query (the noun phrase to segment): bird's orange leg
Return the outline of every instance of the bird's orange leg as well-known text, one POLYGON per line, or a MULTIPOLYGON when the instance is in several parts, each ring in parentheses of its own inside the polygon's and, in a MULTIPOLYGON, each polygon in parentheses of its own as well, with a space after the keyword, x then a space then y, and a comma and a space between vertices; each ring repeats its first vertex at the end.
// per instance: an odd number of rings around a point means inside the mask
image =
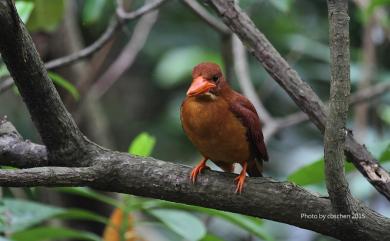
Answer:
POLYGON ((236 180, 234 180, 237 186, 235 192, 236 193, 241 193, 243 188, 246 176, 247 162, 248 161, 243 161, 243 167, 241 172, 240 172, 239 176, 234 179, 236 180))
POLYGON ((204 157, 196 167, 191 171, 190 178, 193 184, 196 180, 198 175, 203 169, 207 167, 206 164, 206 163, 208 159, 207 157, 204 157))

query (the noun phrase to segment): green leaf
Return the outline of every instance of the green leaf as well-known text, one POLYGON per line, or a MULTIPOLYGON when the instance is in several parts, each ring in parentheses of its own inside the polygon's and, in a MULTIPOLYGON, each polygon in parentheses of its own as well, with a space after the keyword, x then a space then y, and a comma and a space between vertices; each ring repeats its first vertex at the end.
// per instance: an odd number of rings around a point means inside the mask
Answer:
POLYGON ((12 199, 5 198, 3 200, 4 208, 5 222, 0 224, 0 232, 11 233, 28 228, 41 222, 51 218, 56 215, 62 213, 65 209, 60 208, 24 200, 12 199))
POLYGON ((64 79, 59 75, 52 72, 48 72, 48 74, 49 76, 56 85, 60 86, 69 92, 75 100, 79 100, 80 95, 77 89, 73 84, 68 81, 64 79))
POLYGON ((101 223, 106 224, 109 222, 108 218, 105 217, 89 211, 81 209, 69 209, 55 216, 55 218, 64 219, 80 220, 84 220, 93 221, 101 223))
POLYGON ((383 105, 380 109, 379 116, 383 121, 390 125, 390 105, 383 105))
POLYGON ((83 231, 69 229, 65 228, 55 227, 39 227, 19 232, 12 235, 11 237, 13 241, 36 241, 47 240, 52 239, 50 240, 69 239, 85 240, 94 241, 103 241, 100 237, 92 233, 83 231))
MULTIPOLYGON (((295 183, 299 185, 308 185, 320 183, 325 180, 324 171, 324 159, 322 158, 320 159, 300 168, 291 174, 289 175, 288 180, 295 183)), ((345 172, 347 173, 356 170, 352 163, 348 162, 345 162, 345 172)))
POLYGON ((269 0, 270 3, 277 9, 282 12, 284 12, 284 13, 289 11, 291 7, 292 3, 292 0, 269 0))
POLYGON ((183 82, 190 82, 192 67, 202 62, 214 62, 222 66, 222 62, 221 58, 217 53, 209 51, 197 46, 188 46, 184 47, 176 48, 167 52, 161 59, 156 68, 155 73, 156 79, 159 85, 163 87, 169 88, 183 82))
POLYGON ((269 235, 261 228, 262 220, 257 218, 247 216, 239 214, 222 211, 201 207, 170 202, 158 200, 143 201, 143 208, 147 210, 155 208, 164 208, 179 209, 189 211, 197 212, 207 214, 214 217, 220 218, 237 226, 261 239, 270 241, 274 239, 269 235))
POLYGON ((102 14, 104 11, 107 4, 107 0, 85 0, 82 12, 82 23, 86 25, 90 25, 95 23, 99 21, 99 19, 101 19, 102 14))
POLYGON ((224 240, 214 235, 210 234, 206 234, 201 240, 202 241, 224 241, 224 240))
POLYGON ((323 182, 324 178, 324 161, 325 160, 321 159, 300 168, 291 174, 289 175, 288 180, 295 183, 299 185, 306 185, 323 182))
POLYGON ((56 188, 56 190, 63 192, 80 196, 88 198, 102 202, 112 206, 120 208, 124 208, 124 207, 119 201, 115 199, 99 193, 89 188, 83 187, 58 187, 60 188, 56 188))
POLYGON ((160 220, 163 223, 170 229, 181 236, 185 239, 191 241, 195 241, 199 240, 206 235, 206 229, 203 223, 199 219, 192 215, 186 212, 176 210, 158 209, 148 210, 148 213, 160 220))
POLYGON ((5 64, 0 64, 0 77, 7 76, 9 76, 9 73, 7 67, 6 68, 5 64))
POLYGON ((27 28, 31 31, 45 31, 50 32, 55 30, 61 21, 63 17, 65 6, 65 0, 33 0, 34 8, 29 19, 27 23, 27 28))
POLYGON ((154 137, 145 132, 141 132, 137 137, 135 137, 128 149, 128 152, 131 154, 141 156, 150 156, 153 150, 156 141, 154 137))
POLYGON ((22 21, 26 24, 31 14, 34 7, 34 3, 33 2, 23 1, 17 1, 15 4, 17 11, 22 21))
POLYGON ((380 156, 379 161, 381 162, 385 162, 390 161, 390 143, 385 150, 384 150, 380 156))

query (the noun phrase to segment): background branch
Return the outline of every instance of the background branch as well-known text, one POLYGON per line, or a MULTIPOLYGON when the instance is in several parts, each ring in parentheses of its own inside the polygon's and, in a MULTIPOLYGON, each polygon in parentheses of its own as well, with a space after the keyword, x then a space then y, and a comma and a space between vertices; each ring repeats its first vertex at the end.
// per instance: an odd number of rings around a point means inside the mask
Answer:
POLYGON ((233 53, 234 67, 238 82, 242 91, 254 105, 262 122, 266 127, 262 129, 266 140, 268 140, 272 133, 274 128, 276 128, 276 124, 272 117, 262 103, 252 83, 250 76, 246 50, 241 41, 235 34, 232 42, 233 53))
POLYGON ((182 2, 186 5, 196 14, 203 20, 211 27, 218 32, 224 35, 230 35, 230 31, 229 28, 218 19, 212 15, 206 10, 196 1, 192 0, 182 0, 182 2))
POLYGON ((139 52, 140 52, 144 45, 150 32, 156 21, 158 16, 158 11, 156 10, 141 17, 141 18, 134 28, 132 36, 128 43, 123 49, 120 54, 116 59, 100 77, 96 81, 88 94, 89 96, 93 96, 93 98, 99 99, 120 77, 133 63, 139 52))
MULTIPOLYGON (((69 65, 88 57, 92 55, 98 51, 115 36, 115 33, 119 30, 121 26, 128 21, 135 19, 159 7, 168 0, 160 0, 146 4, 142 7, 132 12, 126 13, 121 7, 117 8, 123 10, 117 10, 117 14, 118 19, 113 18, 104 32, 97 40, 90 45, 81 50, 66 56, 61 57, 57 59, 52 60, 45 63, 45 68, 48 70, 69 65)), ((7 78, 0 86, 0 94, 12 87, 14 83, 12 78, 7 78)))

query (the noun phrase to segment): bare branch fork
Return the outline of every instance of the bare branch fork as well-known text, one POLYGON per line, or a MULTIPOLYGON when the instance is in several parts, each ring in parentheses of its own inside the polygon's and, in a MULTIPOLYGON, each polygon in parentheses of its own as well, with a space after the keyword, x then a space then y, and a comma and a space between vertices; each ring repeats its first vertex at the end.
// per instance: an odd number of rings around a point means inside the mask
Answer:
MULTIPOLYGON (((149 158, 142 158, 105 149, 96 145, 83 136, 62 103, 39 57, 28 33, 18 16, 12 0, 0 0, 0 52, 30 112, 33 121, 41 135, 44 146, 23 141, 6 120, 0 121, 0 160, 3 165, 14 165, 27 169, 11 170, 0 170, 0 186, 88 186, 107 191, 120 192, 225 210, 278 221, 311 230, 343 240, 390 240, 390 220, 362 205, 356 205, 356 210, 365 217, 358 222, 360 230, 350 233, 341 232, 351 227, 343 220, 329 218, 323 220, 301 217, 305 214, 322 214, 326 216, 334 214, 332 203, 326 198, 319 197, 289 182, 281 182, 268 178, 249 178, 244 193, 238 196, 234 194, 233 174, 206 171, 199 179, 198 185, 192 185, 188 180, 189 167, 149 158), (25 150, 24 158, 20 157, 25 150)), ((286 63, 245 14, 232 1, 220 0, 212 0, 213 5, 221 15, 227 26, 246 42, 249 49, 265 66, 270 73, 310 117, 320 130, 324 132, 326 116, 321 102, 313 92, 286 63)), ((376 172, 383 171, 381 178, 386 177, 387 173, 379 167, 376 168, 370 164, 377 164, 370 154, 349 135, 346 141, 346 150, 356 165, 364 164, 376 172)), ((374 184, 384 195, 388 187, 385 179, 378 179, 374 184)), ((371 174, 366 168, 362 173, 371 174)), ((377 176, 369 176, 370 181, 377 176)))

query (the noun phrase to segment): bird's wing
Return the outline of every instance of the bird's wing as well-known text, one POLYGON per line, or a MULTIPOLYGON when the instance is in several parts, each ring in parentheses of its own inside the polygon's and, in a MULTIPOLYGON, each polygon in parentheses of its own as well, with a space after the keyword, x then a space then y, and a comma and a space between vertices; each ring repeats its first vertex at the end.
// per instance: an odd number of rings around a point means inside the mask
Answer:
POLYGON ((262 132, 260 120, 255 108, 249 100, 245 97, 237 93, 237 97, 232 101, 230 107, 232 112, 240 119, 243 124, 247 129, 247 135, 255 153, 254 153, 256 158, 261 160, 268 161, 269 157, 267 151, 264 141, 263 133, 262 132))

